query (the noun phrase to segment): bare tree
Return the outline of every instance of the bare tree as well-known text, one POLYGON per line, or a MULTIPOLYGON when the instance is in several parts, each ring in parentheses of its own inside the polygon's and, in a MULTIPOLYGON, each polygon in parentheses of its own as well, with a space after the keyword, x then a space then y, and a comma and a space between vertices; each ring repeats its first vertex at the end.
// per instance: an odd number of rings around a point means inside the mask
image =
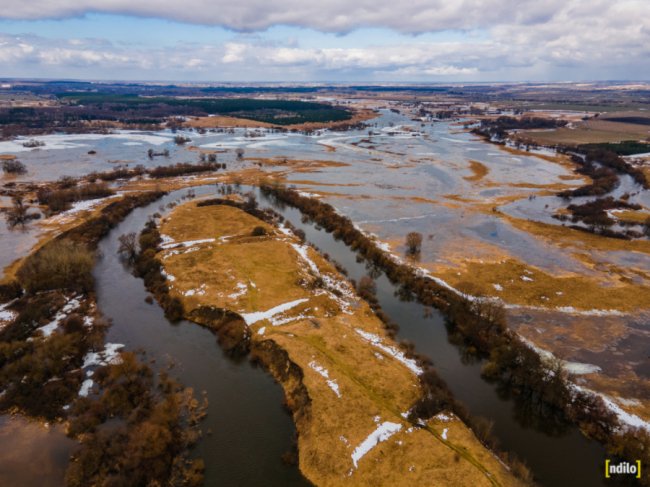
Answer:
POLYGON ((372 296, 376 295, 377 288, 374 280, 370 276, 366 275, 359 280, 357 287, 357 291, 359 295, 363 297, 372 296))
POLYGON ((407 234, 406 238, 407 254, 412 255, 416 255, 420 253, 422 244, 423 238, 422 234, 418 232, 411 232, 407 234))
POLYGON ((130 263, 134 262, 137 255, 138 246, 137 245, 137 237, 135 232, 125 234, 121 235, 118 239, 120 243, 118 250, 118 252, 123 259, 130 263))
POLYGON ((5 173, 12 174, 26 174, 27 170, 26 166, 21 162, 17 160, 5 160, 2 164, 2 168, 5 173))
POLYGON ((13 205, 8 211, 7 209, 6 217, 8 225, 12 228, 18 225, 24 226, 27 221, 28 221, 29 217, 27 213, 28 207, 24 202, 22 195, 15 195, 12 200, 13 205))

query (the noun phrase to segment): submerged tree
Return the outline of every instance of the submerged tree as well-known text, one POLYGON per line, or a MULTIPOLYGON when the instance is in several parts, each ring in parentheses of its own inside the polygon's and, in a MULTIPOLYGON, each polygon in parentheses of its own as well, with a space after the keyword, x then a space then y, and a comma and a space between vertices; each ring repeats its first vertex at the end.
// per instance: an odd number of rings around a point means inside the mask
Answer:
POLYGON ((411 232, 407 234, 406 239, 407 254, 412 255, 416 255, 420 253, 422 244, 423 238, 422 234, 418 232, 411 232))
POLYGON ((131 264, 135 261, 137 255, 138 249, 137 240, 137 236, 135 232, 131 232, 126 234, 121 235, 118 239, 120 244, 118 250, 121 257, 131 264))
POLYGON ((12 174, 23 174, 27 173, 27 169, 25 165, 21 162, 17 160, 5 160, 2 164, 2 168, 5 173, 12 174))
POLYGON ((13 205, 8 211, 7 209, 6 217, 8 225, 12 228, 18 225, 24 226, 29 219, 28 212, 27 214, 28 206, 24 202, 22 195, 15 195, 12 200, 13 205))

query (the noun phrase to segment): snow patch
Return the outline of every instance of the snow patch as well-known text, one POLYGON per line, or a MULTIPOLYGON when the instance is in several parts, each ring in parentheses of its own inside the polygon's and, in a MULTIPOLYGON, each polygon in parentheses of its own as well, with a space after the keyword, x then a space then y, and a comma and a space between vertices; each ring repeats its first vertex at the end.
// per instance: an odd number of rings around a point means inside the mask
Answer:
POLYGON ((413 359, 408 358, 399 350, 395 347, 383 344, 380 337, 371 333, 362 330, 356 327, 355 330, 360 336, 373 345, 393 357, 404 365, 410 370, 417 375, 421 375, 423 371, 417 364, 417 362, 413 359))
POLYGON ((237 291, 229 295, 228 294, 228 298, 233 299, 237 299, 247 293, 248 287, 246 284, 239 282, 241 283, 237 283, 236 287, 237 291))
POLYGON ((401 430, 402 426, 401 424, 394 423, 387 421, 383 423, 364 440, 360 445, 356 447, 351 456, 355 468, 357 468, 359 460, 377 445, 381 442, 388 440, 394 434, 401 430))
POLYGON ((296 300, 282 304, 263 312, 259 312, 247 313, 241 315, 246 323, 249 327, 250 325, 262 320, 271 318, 275 315, 286 311, 304 302, 309 300, 305 298, 296 300))
POLYGON ((318 364, 314 361, 309 363, 310 368, 311 368, 324 378, 325 378, 328 385, 334 392, 337 396, 337 397, 341 398, 338 382, 337 384, 336 380, 330 379, 328 370, 318 364))
POLYGON ((71 298, 61 309, 55 316, 53 320, 49 323, 38 328, 37 327, 37 331, 40 331, 44 337, 50 337, 59 326, 62 321, 71 313, 79 307, 81 303, 77 298, 71 298))
POLYGON ((210 243, 215 242, 215 238, 207 238, 205 239, 192 240, 190 241, 176 242, 172 240, 172 242, 164 243, 161 245, 161 249, 168 249, 174 247, 192 247, 192 246, 204 243, 210 243))
MULTIPOLYGON (((576 362, 565 361, 560 359, 560 364, 565 371, 571 374, 578 375, 595 373, 601 371, 601 369, 598 365, 576 362)), ((551 352, 536 346, 534 343, 520 335, 521 340, 530 348, 536 352, 543 360, 550 361, 557 360, 557 357, 551 352)))
POLYGON ((92 379, 86 379, 82 384, 80 389, 79 391, 79 395, 83 397, 87 397, 94 383, 92 379))

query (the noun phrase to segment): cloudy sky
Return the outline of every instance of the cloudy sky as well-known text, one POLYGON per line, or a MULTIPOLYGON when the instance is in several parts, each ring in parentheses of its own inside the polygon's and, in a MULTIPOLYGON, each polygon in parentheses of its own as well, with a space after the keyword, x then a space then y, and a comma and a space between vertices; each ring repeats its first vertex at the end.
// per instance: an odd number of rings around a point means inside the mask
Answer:
POLYGON ((650 0, 412 0, 405 2, 390 0, 3 0, 0 15, 0 77, 215 81, 339 81, 344 82, 471 81, 650 80, 650 0))

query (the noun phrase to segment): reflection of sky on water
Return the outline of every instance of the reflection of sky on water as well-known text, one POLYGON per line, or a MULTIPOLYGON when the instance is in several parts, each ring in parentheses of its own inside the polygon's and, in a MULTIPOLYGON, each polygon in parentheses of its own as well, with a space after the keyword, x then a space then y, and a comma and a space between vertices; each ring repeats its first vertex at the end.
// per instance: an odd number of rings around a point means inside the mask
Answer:
MULTIPOLYGON (((487 198, 515 194, 524 195, 523 199, 498 207, 501 211, 516 217, 558 224, 550 215, 565 202, 553 196, 528 199, 524 196, 532 189, 501 187, 477 189, 475 184, 463 179, 474 174, 469 167, 469 160, 479 161, 489 169, 484 181, 543 184, 561 182, 559 176, 572 175, 565 167, 532 155, 513 155, 494 147, 448 123, 425 124, 383 109, 379 118, 370 121, 367 129, 340 133, 319 130, 310 135, 295 133, 276 133, 263 129, 256 130, 236 129, 232 132, 212 133, 182 132, 193 140, 184 147, 175 145, 172 131, 149 132, 121 131, 107 135, 86 134, 70 135, 61 134, 34 137, 47 143, 43 148, 28 150, 21 146, 24 140, 0 142, 0 153, 15 153, 31 172, 20 178, 3 177, 5 182, 15 180, 54 180, 64 175, 77 175, 113 169, 119 163, 150 166, 197 161, 199 156, 189 146, 226 152, 217 155, 219 161, 238 168, 251 167, 251 162, 235 162, 235 149, 244 148, 246 158, 280 158, 344 162, 349 165, 342 167, 324 167, 310 173, 295 173, 289 176, 290 181, 310 180, 331 186, 300 184, 301 189, 330 192, 343 197, 326 196, 335 206, 358 222, 368 221, 383 238, 402 238, 405 233, 415 230, 436 236, 425 247, 423 259, 444 258, 444 244, 465 239, 469 254, 480 253, 469 248, 474 241, 496 246, 531 264, 553 270, 559 268, 581 272, 590 271, 570 257, 509 226, 491 215, 477 215, 458 208, 402 200, 415 197, 438 202, 450 202, 445 196, 456 195, 479 202, 487 198), (151 148, 156 151, 169 150, 171 156, 149 159, 146 152, 151 148), (415 220, 397 219, 423 216, 415 220), (262 134, 255 138, 246 134, 262 134)), ((16 255, 11 243, 20 240, 28 247, 33 238, 1 230, 0 249, 5 249, 0 264, 16 255)), ((622 177, 621 193, 635 190, 631 182, 622 177)), ((649 197, 646 193, 632 197, 644 202, 649 197)))

